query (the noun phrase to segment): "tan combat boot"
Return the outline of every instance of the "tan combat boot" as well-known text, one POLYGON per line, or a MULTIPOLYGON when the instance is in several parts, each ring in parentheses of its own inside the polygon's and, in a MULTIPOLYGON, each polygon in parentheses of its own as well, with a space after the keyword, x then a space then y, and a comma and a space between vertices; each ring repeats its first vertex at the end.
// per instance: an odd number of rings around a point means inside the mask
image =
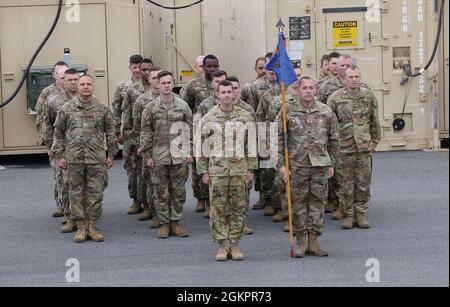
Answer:
POLYGON ((86 232, 85 221, 83 220, 75 220, 76 225, 77 229, 76 236, 75 234, 74 241, 76 243, 84 243, 86 240, 86 232))
POLYGON ((250 235, 254 233, 253 229, 247 224, 244 227, 243 234, 246 235, 250 235))
POLYGON ((288 233, 290 232, 289 222, 287 222, 284 227, 283 230, 283 232, 288 233))
POLYGON ((205 218, 209 219, 210 217, 210 212, 211 214, 210 210, 210 206, 208 205, 206 205, 204 213, 203 217, 204 215, 204 219, 205 218))
POLYGON ((196 207, 195 212, 205 212, 206 208, 205 201, 201 200, 198 200, 197 206, 196 207))
POLYGON ((300 234, 298 235, 297 236, 297 246, 294 252, 294 257, 297 258, 303 258, 306 256, 307 246, 307 238, 306 234, 300 234))
POLYGON ((338 209, 332 213, 331 216, 332 220, 343 220, 344 218, 343 213, 338 209))
POLYGON ((63 217, 64 217, 64 213, 63 209, 58 207, 58 208, 55 209, 52 214, 52 217, 56 218, 63 217))
POLYGON ((152 217, 152 213, 151 211, 148 203, 144 202, 143 205, 144 212, 143 210, 143 212, 138 219, 140 221, 146 221, 151 219, 152 217))
POLYGON ((336 199, 332 198, 328 198, 328 200, 327 204, 325 208, 325 213, 331 213, 335 212, 336 208, 337 208, 337 204, 336 199))
POLYGON ((356 218, 357 224, 360 229, 369 229, 370 227, 370 225, 365 217, 365 214, 363 213, 358 213, 356 216, 356 218))
POLYGON ((76 229, 76 224, 74 220, 70 220, 70 218, 66 223, 61 229, 61 232, 64 233, 71 233, 75 231, 76 229))
POLYGON ((259 196, 259 200, 253 205, 252 210, 263 210, 264 208, 264 204, 261 199, 261 196, 259 196))
POLYGON ((216 261, 223 262, 223 261, 227 261, 228 256, 228 252, 229 248, 226 240, 224 240, 219 243, 219 250, 216 256, 216 261))
POLYGON ((184 238, 189 236, 188 232, 180 226, 178 222, 174 221, 172 221, 170 225, 171 231, 171 235, 173 235, 177 237, 184 238))
POLYGON ((265 200, 263 201, 264 205, 264 210, 263 212, 264 216, 273 216, 275 213, 272 204, 270 200, 265 200))
POLYGON ((342 225, 342 229, 347 229, 345 230, 353 229, 353 227, 354 217, 352 216, 347 216, 347 218, 346 216, 342 225))
POLYGON ((236 261, 240 261, 244 260, 244 256, 241 252, 238 244, 231 244, 230 251, 232 259, 232 260, 236 261))
POLYGON ((134 215, 140 213, 142 209, 141 208, 141 204, 137 201, 135 200, 132 206, 128 209, 127 214, 130 215, 134 215))
POLYGON ((63 224, 61 225, 65 225, 70 219, 70 216, 65 214, 61 223, 63 224))
POLYGON ((87 235, 92 241, 97 242, 103 242, 104 240, 104 236, 95 228, 97 220, 88 220, 88 228, 87 235))
POLYGON ((277 223, 282 222, 285 220, 285 215, 283 211, 284 210, 280 210, 276 211, 273 217, 273 222, 277 223))
POLYGON ((149 227, 149 228, 153 229, 157 229, 161 227, 159 219, 157 216, 158 215, 154 215, 150 222, 149 227))
POLYGON ((309 233, 308 236, 308 247, 307 251, 313 255, 317 257, 324 257, 328 256, 328 252, 327 251, 322 249, 318 243, 317 240, 318 236, 314 233, 309 233))
POLYGON ((158 237, 160 239, 167 239, 169 237, 170 231, 170 224, 165 224, 161 225, 161 228, 159 232, 158 237))

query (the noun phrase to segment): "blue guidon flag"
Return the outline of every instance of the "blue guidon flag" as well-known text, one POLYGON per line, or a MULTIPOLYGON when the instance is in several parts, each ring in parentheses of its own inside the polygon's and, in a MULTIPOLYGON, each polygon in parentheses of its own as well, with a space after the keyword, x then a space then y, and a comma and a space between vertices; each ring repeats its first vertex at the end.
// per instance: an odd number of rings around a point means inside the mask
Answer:
POLYGON ((265 67, 268 70, 274 71, 276 73, 278 81, 280 85, 284 82, 285 86, 288 86, 298 80, 297 76, 295 72, 294 67, 289 57, 285 48, 284 37, 283 33, 280 31, 278 45, 274 55, 269 62, 265 67))

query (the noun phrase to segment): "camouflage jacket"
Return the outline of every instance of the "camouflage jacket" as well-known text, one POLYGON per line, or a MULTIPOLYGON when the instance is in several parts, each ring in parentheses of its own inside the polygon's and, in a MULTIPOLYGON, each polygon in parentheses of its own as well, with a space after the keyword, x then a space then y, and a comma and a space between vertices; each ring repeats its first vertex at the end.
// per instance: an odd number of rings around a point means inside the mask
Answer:
POLYGON ((248 112, 251 116, 254 121, 256 120, 256 114, 253 108, 248 104, 242 100, 241 99, 237 99, 239 100, 235 103, 235 107, 236 106, 248 112))
POLYGON ((57 84, 52 84, 44 89, 41 93, 37 100, 35 109, 37 114, 36 119, 36 127, 38 134, 38 145, 40 146, 45 145, 44 133, 43 128, 44 130, 44 123, 46 111, 46 104, 50 98, 55 95, 60 93, 60 91, 56 85, 57 84))
POLYGON ((216 106, 202 118, 200 125, 201 141, 203 145, 210 143, 213 147, 202 146, 204 150, 201 155, 197 158, 197 170, 198 174, 202 174, 207 173, 211 176, 219 177, 236 176, 245 176, 249 170, 255 170, 259 167, 256 155, 256 136, 252 136, 246 126, 248 124, 253 125, 253 120, 250 114, 241 108, 237 107, 229 114, 224 113, 219 106, 216 106), (226 147, 226 141, 233 144, 232 152, 225 152, 226 147), (231 127, 234 123, 238 127, 231 127))
POLYGON ((258 80, 259 79, 256 79, 248 83, 242 88, 240 96, 240 99, 247 103, 249 103, 251 95, 251 89, 253 85, 254 82, 258 80))
MULTIPOLYGON (((288 136, 287 138, 290 162, 291 165, 299 167, 325 167, 330 166, 334 168, 339 148, 339 130, 336 117, 329 107, 317 101, 311 108, 305 108, 295 96, 286 104, 287 114, 287 122, 288 136)), ((281 112, 278 117, 279 129, 279 135, 278 139, 279 147, 279 155, 278 168, 285 167, 284 150, 284 144, 283 121, 281 112)))
POLYGON ((152 101, 156 98, 160 96, 159 95, 153 94, 151 90, 149 90, 143 94, 138 97, 135 104, 134 103, 133 112, 133 131, 132 135, 136 145, 139 145, 140 141, 140 137, 142 129, 141 130, 142 114, 146 106, 152 101))
POLYGON ((378 104, 377 99, 371 91, 361 87, 359 94, 355 98, 350 95, 346 89, 341 89, 329 97, 328 104, 337 117, 340 129, 340 153, 368 152, 374 149, 380 141, 381 135, 381 131, 379 119, 378 104))
MULTIPOLYGON (((330 77, 325 81, 323 83, 318 90, 318 100, 323 103, 326 104, 329 97, 336 91, 345 87, 345 85, 342 80, 338 77, 330 77)), ((370 90, 370 88, 367 84, 362 82, 360 86, 370 90)))
POLYGON ((219 98, 218 98, 214 95, 205 99, 199 106, 197 112, 198 113, 200 114, 202 118, 215 106, 219 104, 219 98))
POLYGON ((142 121, 141 125, 142 129, 140 141, 140 148, 144 153, 145 160, 153 159, 156 165, 175 165, 187 163, 187 157, 192 155, 192 143, 191 139, 192 123, 192 113, 186 102, 174 95, 174 99, 172 103, 168 104, 161 101, 161 97, 156 98, 146 106, 142 114, 142 121), (184 145, 180 149, 180 145, 184 145))
POLYGON ((267 76, 266 76, 259 79, 255 80, 252 84, 250 91, 249 98, 246 102, 253 107, 254 110, 257 110, 260 102, 263 95, 272 88, 278 86, 278 82, 273 82, 273 83, 268 80, 267 76))
POLYGON ((70 103, 66 103, 59 111, 55 123, 54 139, 52 151, 58 159, 64 157, 68 163, 97 164, 105 163, 106 159, 106 150, 109 158, 114 158, 118 151, 118 146, 114 129, 114 123, 113 116, 109 108, 100 102, 97 98, 93 97, 90 103, 83 103, 77 98, 73 99, 70 103), (106 149, 105 146, 105 138, 106 140, 106 149))
POLYGON ((211 82, 207 80, 203 77, 199 77, 199 78, 189 81, 186 87, 185 91, 183 91, 181 98, 187 103, 191 109, 193 114, 197 113, 198 108, 203 101, 207 98, 214 95, 214 91, 211 82))
POLYGON ((130 79, 128 80, 122 81, 118 86, 114 95, 114 98, 112 104, 113 110, 113 114, 115 126, 115 131, 116 135, 120 134, 121 130, 122 120, 122 104, 129 87, 133 86, 136 82, 132 80, 134 79, 130 79))
POLYGON ((321 87, 329 78, 328 76, 324 76, 323 78, 322 76, 317 80, 315 82, 315 86, 317 90, 318 91, 319 91, 321 87))
MULTIPOLYGON (((279 94, 279 96, 275 97, 272 104, 269 107, 267 115, 267 121, 270 122, 277 122, 278 120, 277 116, 279 115, 281 110, 282 104, 282 98, 279 94)), ((295 96, 291 93, 287 92, 286 95, 286 105, 290 103, 296 104, 296 100, 295 96)))
POLYGON ((256 112, 256 114, 258 122, 265 122, 269 121, 269 117, 268 116, 270 107, 274 102, 275 98, 281 95, 281 88, 278 84, 277 86, 273 87, 266 92, 262 96, 256 112))
MULTIPOLYGON (((122 122, 121 131, 125 139, 129 139, 134 140, 133 134, 133 127, 134 123, 133 118, 133 111, 135 103, 139 96, 150 90, 150 85, 144 85, 139 81, 134 84, 130 87, 128 89, 124 97, 122 105, 122 122)), ((136 145, 139 143, 130 142, 134 145, 136 145)))
POLYGON ((50 152, 53 144, 54 126, 59 109, 67 102, 73 99, 66 90, 62 94, 58 94, 51 97, 49 101, 46 104, 46 109, 45 107, 46 113, 44 119, 43 132, 45 144, 50 152))
MULTIPOLYGON (((211 96, 204 100, 199 107, 198 112, 201 116, 202 117, 203 117, 209 112, 217 105, 219 104, 219 99, 215 96, 211 96)), ((237 103, 234 105, 236 106, 248 112, 249 112, 253 119, 255 119, 255 113, 252 107, 251 106, 240 99, 238 99, 237 103)))

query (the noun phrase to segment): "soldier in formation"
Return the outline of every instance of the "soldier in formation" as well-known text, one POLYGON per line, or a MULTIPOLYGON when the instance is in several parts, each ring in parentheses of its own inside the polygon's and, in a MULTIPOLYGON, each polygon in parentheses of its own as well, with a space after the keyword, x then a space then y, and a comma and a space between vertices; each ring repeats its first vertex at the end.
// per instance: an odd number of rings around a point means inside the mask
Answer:
POLYGON ((245 224, 245 215, 248 204, 247 196, 248 186, 253 179, 253 170, 257 169, 256 150, 254 145, 254 156, 249 155, 250 137, 246 125, 253 122, 252 116, 246 111, 236 106, 233 97, 233 84, 228 81, 222 81, 219 85, 219 104, 215 107, 202 118, 200 126, 203 144, 207 138, 214 144, 213 149, 205 148, 197 162, 197 172, 202 175, 203 184, 209 185, 211 208, 211 216, 210 223, 212 235, 215 242, 219 244, 219 250, 216 256, 216 261, 226 261, 229 253, 234 261, 240 261, 244 259, 239 247, 239 243, 242 236, 245 224), (231 142, 231 151, 230 146, 226 142, 231 142))
POLYGON ((63 105, 59 110, 54 127, 54 140, 52 148, 52 152, 58 161, 58 166, 68 171, 70 215, 72 223, 76 225, 77 231, 74 239, 75 243, 81 243, 88 239, 98 242, 104 241, 104 236, 97 230, 96 225, 102 214, 102 204, 104 192, 108 184, 108 171, 113 165, 113 160, 118 151, 113 116, 109 108, 93 96, 94 90, 93 78, 89 75, 83 75, 78 82, 78 97, 63 105))

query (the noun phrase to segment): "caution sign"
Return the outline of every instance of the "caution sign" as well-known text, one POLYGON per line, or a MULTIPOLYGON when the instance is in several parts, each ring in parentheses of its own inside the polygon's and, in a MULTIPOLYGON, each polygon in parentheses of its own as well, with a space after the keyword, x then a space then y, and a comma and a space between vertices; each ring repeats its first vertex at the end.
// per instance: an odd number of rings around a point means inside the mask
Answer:
POLYGON ((338 22, 333 22, 333 44, 335 48, 344 47, 359 47, 359 36, 358 21, 340 21, 338 22))
POLYGON ((192 77, 194 75, 194 71, 191 70, 187 71, 189 70, 184 70, 181 72, 181 76, 184 77, 192 77))

